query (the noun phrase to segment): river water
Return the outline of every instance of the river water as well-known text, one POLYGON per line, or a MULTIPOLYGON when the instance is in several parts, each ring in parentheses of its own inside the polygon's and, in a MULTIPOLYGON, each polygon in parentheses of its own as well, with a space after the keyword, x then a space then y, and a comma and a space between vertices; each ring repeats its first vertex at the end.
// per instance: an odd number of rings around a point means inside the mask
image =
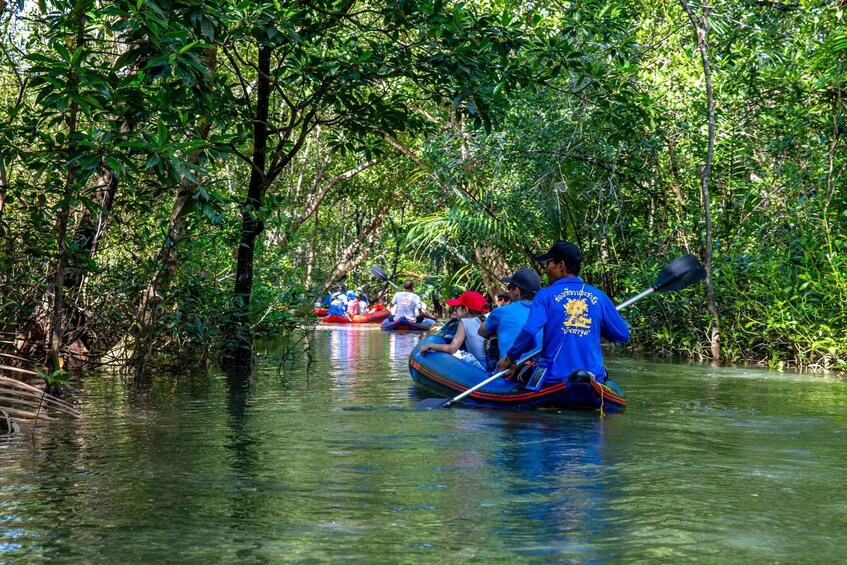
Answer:
POLYGON ((315 364, 287 366, 275 343, 263 344, 250 388, 216 370, 194 376, 160 377, 141 387, 111 376, 89 377, 76 395, 85 417, 77 421, 58 420, 25 435, 0 441, 0 563, 253 563, 358 561, 407 563, 514 562, 572 562, 843 563, 847 557, 847 384, 842 378, 641 361, 613 353, 607 359, 610 372, 628 396, 627 412, 602 416, 596 412, 516 412, 457 408, 423 411, 411 408, 420 398, 409 376, 406 357, 420 336, 384 333, 372 328, 353 327, 316 331, 312 341, 315 364))

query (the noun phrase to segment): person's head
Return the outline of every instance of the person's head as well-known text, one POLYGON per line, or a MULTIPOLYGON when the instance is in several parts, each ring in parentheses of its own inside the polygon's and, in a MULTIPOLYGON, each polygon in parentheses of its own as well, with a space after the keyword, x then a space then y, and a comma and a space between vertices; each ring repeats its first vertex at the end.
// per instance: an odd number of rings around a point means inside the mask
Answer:
POLYGON ((505 277, 500 280, 507 285, 511 300, 531 300, 541 287, 541 278, 535 270, 528 268, 521 268, 514 273, 511 277, 505 277))
POLYGON ((411 292, 413 289, 413 281, 410 279, 408 279, 404 281, 403 286, 404 290, 411 292))
POLYGON ((480 316, 487 310, 487 303, 483 295, 475 291, 468 291, 463 293, 459 296, 453 299, 447 300, 447 305, 456 308, 456 313, 459 318, 466 318, 480 316))
POLYGON ((573 244, 559 239, 548 252, 542 255, 535 257, 535 261, 544 265, 549 281, 551 282, 567 276, 578 276, 581 269, 581 265, 582 257, 579 248, 573 244))
POLYGON ((511 303, 511 297, 509 292, 502 292, 497 295, 497 302, 498 306, 504 306, 511 303))
POLYGON ((355 298, 356 298, 356 292, 353 290, 348 290, 346 293, 347 298, 351 300, 355 298))

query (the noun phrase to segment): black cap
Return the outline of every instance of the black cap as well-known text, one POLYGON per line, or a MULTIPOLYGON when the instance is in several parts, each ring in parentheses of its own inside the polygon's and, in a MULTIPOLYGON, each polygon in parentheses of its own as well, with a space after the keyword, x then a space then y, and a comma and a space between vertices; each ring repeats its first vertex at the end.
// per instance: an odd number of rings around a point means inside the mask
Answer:
POLYGON ((572 243, 560 240, 553 245, 548 252, 542 255, 535 257, 535 261, 539 262, 556 261, 563 261, 568 265, 577 265, 581 264, 581 253, 578 247, 572 243))
POLYGON ((541 281, 539 275, 535 270, 528 268, 522 268, 514 273, 512 277, 506 277, 501 279, 502 282, 508 284, 512 284, 521 289, 533 293, 539 292, 541 285, 541 281))

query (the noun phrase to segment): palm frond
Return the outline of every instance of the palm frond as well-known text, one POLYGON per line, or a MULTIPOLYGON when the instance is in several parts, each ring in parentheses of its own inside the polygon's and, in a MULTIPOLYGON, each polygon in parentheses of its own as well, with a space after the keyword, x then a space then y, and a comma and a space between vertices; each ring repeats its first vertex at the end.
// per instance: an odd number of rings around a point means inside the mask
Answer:
MULTIPOLYGON (((51 420, 52 418, 48 413, 52 411, 63 413, 78 418, 82 416, 72 405, 33 386, 10 377, 0 376, 0 427, 0 433, 13 433, 20 429, 21 424, 38 419, 51 420)), ((16 369, 4 365, 4 369, 16 369)))

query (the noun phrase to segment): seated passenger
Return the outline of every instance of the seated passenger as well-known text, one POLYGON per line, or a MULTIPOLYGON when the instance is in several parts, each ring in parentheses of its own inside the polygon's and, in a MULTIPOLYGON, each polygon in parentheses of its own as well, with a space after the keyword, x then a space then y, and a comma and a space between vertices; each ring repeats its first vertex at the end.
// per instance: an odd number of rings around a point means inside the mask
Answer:
POLYGON ((418 323, 422 322, 424 318, 428 318, 435 319, 435 317, 428 313, 419 295, 414 293, 413 282, 408 278, 403 284, 404 290, 396 292, 392 299, 391 304, 391 316, 388 318, 390 322, 398 318, 405 318, 410 320, 414 320, 418 323))
POLYGON ((497 295, 497 307, 509 305, 512 301, 509 292, 502 292, 497 295))
POLYGON ((323 301, 316 301, 315 306, 316 308, 320 307, 329 308, 331 304, 333 298, 337 293, 341 291, 341 286, 336 285, 333 289, 329 291, 327 295, 323 301))
POLYGON ((459 321, 455 335, 450 343, 442 344, 425 343, 420 349, 420 353, 424 354, 430 350, 446 352, 460 357, 465 361, 475 365, 482 369, 485 369, 485 356, 484 339, 479 335, 478 331, 483 321, 483 315, 487 307, 485 298, 479 293, 474 291, 467 291, 456 298, 447 301, 448 305, 456 308, 455 314, 459 321))
MULTIPOLYGON (((529 268, 518 269, 511 277, 502 278, 501 281, 507 284, 510 301, 507 305, 497 308, 491 312, 479 329, 479 333, 482 337, 490 339, 486 368, 493 371, 501 355, 510 349, 527 319, 534 296, 541 289, 541 281, 537 272, 529 268)), ((542 340, 542 331, 535 336, 535 348, 540 348, 542 340)))
POLYGON ((328 316, 339 316, 343 317, 346 316, 347 298, 343 292, 338 291, 333 293, 328 313, 328 316))
POLYGON ((368 310, 368 306, 366 301, 363 298, 364 295, 362 293, 358 293, 353 299, 348 301, 347 309, 347 313, 351 316, 366 314, 368 310))
POLYGON ((369 301, 364 293, 362 288, 360 287, 356 289, 357 298, 358 297, 360 301, 364 301, 366 306, 370 305, 369 304, 369 301))

